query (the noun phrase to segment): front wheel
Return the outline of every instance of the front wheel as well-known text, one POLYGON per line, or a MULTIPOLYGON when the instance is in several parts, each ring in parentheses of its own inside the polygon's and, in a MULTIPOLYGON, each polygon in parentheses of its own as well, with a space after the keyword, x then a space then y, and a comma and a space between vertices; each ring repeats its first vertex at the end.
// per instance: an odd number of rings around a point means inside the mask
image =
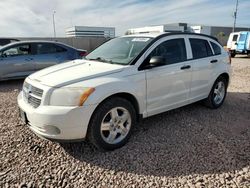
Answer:
POLYGON ((123 146, 128 140, 131 134, 132 128, 136 120, 136 114, 135 110, 133 106, 130 102, 125 99, 118 97, 113 98, 109 99, 100 104, 100 105, 94 113, 91 119, 88 130, 88 138, 98 149, 105 150, 113 150, 123 146))
POLYGON ((227 86, 228 84, 225 78, 223 77, 219 77, 215 82, 209 94, 208 98, 205 99, 205 105, 213 109, 219 108, 223 103, 225 99, 227 92, 227 86))

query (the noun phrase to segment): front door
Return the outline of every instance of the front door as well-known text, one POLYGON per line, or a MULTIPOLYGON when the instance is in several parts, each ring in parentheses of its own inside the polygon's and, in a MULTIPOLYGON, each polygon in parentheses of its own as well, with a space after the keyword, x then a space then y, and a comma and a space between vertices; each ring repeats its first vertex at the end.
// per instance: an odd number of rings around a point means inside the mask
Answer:
POLYGON ((2 50, 0 53, 0 75, 1 79, 5 79, 19 77, 24 77, 34 72, 35 71, 35 67, 32 54, 31 53, 31 45, 29 44, 20 44, 2 50))
MULTIPOLYGON (((185 42, 185 39, 180 37, 166 40, 160 43, 150 54, 145 61, 149 61, 151 57, 158 56, 164 57, 165 61, 163 65, 144 70, 146 74, 147 98, 147 110, 148 116, 152 115, 181 106, 187 103, 189 96, 191 77, 192 70, 192 66, 188 60, 187 62, 187 54, 185 42)), ((148 63, 144 63, 146 68, 148 63)))

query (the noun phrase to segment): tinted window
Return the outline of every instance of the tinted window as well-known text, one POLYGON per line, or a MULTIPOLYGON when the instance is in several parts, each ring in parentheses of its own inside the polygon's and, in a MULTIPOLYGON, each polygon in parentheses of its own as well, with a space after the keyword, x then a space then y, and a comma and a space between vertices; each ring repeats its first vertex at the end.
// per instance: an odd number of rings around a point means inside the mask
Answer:
POLYGON ((63 52, 68 51, 66 49, 60 46, 56 45, 55 44, 56 52, 63 52))
POLYGON ((41 44, 37 44, 37 54, 50 54, 52 53, 63 52, 67 50, 59 46, 53 44, 47 43, 39 43, 41 44))
POLYGON ((233 40, 231 41, 237 41, 238 35, 233 35, 233 40))
POLYGON ((221 50, 220 46, 212 42, 209 43, 211 44, 214 51, 215 55, 217 55, 221 54, 221 50))
POLYGON ((201 58, 213 55, 212 52, 212 51, 209 45, 207 40, 199 39, 189 39, 190 41, 191 46, 192 50, 193 56, 194 59, 199 58, 201 58))
POLYGON ((181 62, 186 60, 187 58, 185 44, 184 39, 171 39, 173 40, 169 40, 162 43, 158 46, 151 52, 150 57, 157 56, 161 56, 165 58, 166 60, 166 64, 171 64, 181 62))
POLYGON ((22 55, 27 55, 31 54, 31 49, 30 45, 26 44, 22 45, 15 46, 3 51, 1 55, 1 57, 17 56, 22 55))

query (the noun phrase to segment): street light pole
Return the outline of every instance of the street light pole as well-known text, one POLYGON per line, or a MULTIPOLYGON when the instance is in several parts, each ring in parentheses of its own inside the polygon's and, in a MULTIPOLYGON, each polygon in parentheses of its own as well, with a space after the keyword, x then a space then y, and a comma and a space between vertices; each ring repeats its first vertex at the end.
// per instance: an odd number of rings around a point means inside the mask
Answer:
POLYGON ((238 0, 236 2, 236 6, 234 14, 234 20, 233 33, 235 31, 236 21, 237 17, 238 5, 238 0))
POLYGON ((56 38, 56 34, 55 21, 55 15, 56 11, 53 11, 53 24, 54 34, 54 38, 56 38))

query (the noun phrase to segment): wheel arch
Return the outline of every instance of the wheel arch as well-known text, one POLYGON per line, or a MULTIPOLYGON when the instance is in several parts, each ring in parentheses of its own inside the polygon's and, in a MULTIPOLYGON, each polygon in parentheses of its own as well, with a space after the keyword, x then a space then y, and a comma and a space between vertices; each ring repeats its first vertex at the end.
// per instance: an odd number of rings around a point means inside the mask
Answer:
POLYGON ((120 92, 118 93, 113 94, 109 96, 108 96, 101 101, 97 106, 91 116, 91 120, 93 115, 94 114, 100 105, 106 101, 114 97, 119 97, 125 99, 130 102, 133 106, 135 110, 137 119, 138 122, 141 118, 142 120, 142 115, 140 113, 140 108, 139 103, 137 99, 133 94, 125 92, 120 92))
POLYGON ((225 78, 227 82, 227 86, 228 86, 230 79, 229 74, 225 72, 221 74, 216 78, 215 82, 218 78, 222 77, 225 78))

